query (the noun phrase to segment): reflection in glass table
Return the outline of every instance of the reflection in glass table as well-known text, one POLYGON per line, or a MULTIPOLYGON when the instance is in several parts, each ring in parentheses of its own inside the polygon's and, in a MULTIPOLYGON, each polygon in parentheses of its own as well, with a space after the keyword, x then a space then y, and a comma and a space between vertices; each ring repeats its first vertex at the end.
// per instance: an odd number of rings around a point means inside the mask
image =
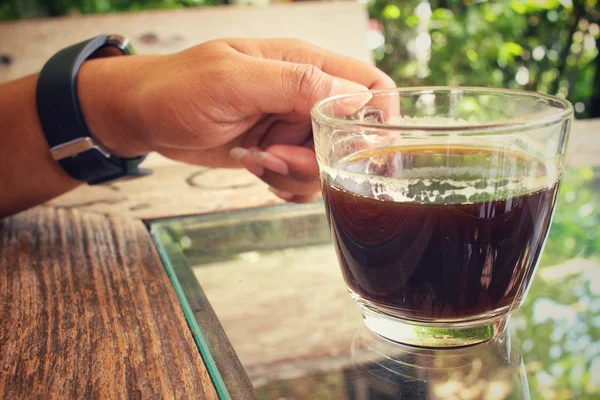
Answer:
POLYGON ((561 188, 555 216, 544 254, 525 304, 511 319, 508 332, 496 340, 477 346, 451 350, 430 350, 401 346, 377 337, 363 326, 360 312, 347 294, 331 241, 322 204, 284 205, 163 221, 152 226, 153 235, 219 394, 224 398, 295 399, 393 399, 397 398, 434 399, 591 399, 600 397, 600 173, 600 169, 581 168, 567 170, 561 188))

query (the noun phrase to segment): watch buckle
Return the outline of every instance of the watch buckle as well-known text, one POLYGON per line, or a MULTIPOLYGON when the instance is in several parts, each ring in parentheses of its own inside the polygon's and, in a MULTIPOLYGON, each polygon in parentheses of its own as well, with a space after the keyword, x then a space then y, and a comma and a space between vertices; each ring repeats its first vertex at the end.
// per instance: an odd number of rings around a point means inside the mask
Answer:
POLYGON ((54 160, 61 160, 67 158, 76 156, 79 154, 89 150, 94 149, 101 153, 105 158, 110 158, 111 154, 91 138, 89 137, 75 139, 50 148, 50 151, 54 160))

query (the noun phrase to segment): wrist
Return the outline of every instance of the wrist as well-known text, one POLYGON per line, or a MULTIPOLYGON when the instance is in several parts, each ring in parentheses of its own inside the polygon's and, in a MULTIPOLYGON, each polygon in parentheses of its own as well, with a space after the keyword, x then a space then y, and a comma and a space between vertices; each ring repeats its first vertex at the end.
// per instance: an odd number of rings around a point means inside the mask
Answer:
POLYGON ((147 153, 151 151, 149 143, 143 135, 142 124, 138 117, 139 113, 138 107, 143 107, 143 104, 136 104, 131 95, 139 80, 139 73, 131 73, 136 70, 137 56, 116 56, 90 60, 85 62, 80 69, 77 80, 77 92, 80 105, 84 118, 92 137, 112 154, 122 157, 136 157, 147 153))

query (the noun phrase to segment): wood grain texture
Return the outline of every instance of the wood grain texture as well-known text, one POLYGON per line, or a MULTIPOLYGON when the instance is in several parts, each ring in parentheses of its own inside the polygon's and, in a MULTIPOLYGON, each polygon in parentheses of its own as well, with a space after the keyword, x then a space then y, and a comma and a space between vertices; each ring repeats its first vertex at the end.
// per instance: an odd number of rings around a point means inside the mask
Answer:
POLYGON ((0 83, 37 72, 51 55, 62 48, 101 33, 117 33, 129 37, 137 52, 144 54, 163 54, 175 52, 209 40, 226 37, 272 38, 276 37, 297 38, 309 41, 320 46, 369 62, 373 61, 371 53, 367 47, 365 34, 368 22, 366 7, 358 2, 346 1, 342 2, 314 2, 273 5, 266 7, 223 6, 165 11, 156 11, 100 15, 91 15, 4 23, 0 23, 0 54, 11 58, 10 66, 0 68, 0 83))
POLYGON ((38 208, 0 221, 0 398, 191 398, 216 399, 214 389, 189 330, 174 292, 145 228, 141 222, 49 208, 38 208))

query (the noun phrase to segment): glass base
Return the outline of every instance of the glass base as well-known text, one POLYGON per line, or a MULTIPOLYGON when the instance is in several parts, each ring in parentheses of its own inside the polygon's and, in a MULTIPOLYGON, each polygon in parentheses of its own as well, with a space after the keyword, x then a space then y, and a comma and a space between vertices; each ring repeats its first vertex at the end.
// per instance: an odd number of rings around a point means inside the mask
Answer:
POLYGON ((504 315, 490 319, 462 322, 443 322, 429 323, 406 320, 380 313, 362 305, 362 309, 365 325, 376 334, 391 341, 412 346, 432 348, 448 348, 468 346, 478 344, 493 339, 504 332, 508 323, 509 315, 504 315))

